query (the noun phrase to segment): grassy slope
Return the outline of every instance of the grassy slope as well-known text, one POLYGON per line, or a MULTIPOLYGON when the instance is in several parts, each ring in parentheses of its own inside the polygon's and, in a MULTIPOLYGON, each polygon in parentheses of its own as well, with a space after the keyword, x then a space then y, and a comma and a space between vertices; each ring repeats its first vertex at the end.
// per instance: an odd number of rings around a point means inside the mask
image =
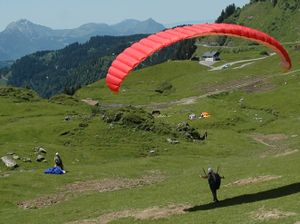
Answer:
MULTIPOLYGON (((171 61, 160 65, 154 66, 141 70, 133 72, 127 77, 123 83, 120 91, 122 94, 117 95, 109 91, 105 84, 105 80, 100 80, 100 81, 80 90, 76 95, 82 98, 92 98, 97 99, 104 103, 108 102, 112 103, 141 104, 145 101, 145 97, 147 97, 147 102, 158 102, 179 99, 184 97, 198 95, 203 93, 203 88, 209 85, 218 84, 232 80, 234 80, 240 76, 240 69, 235 72, 231 70, 223 70, 215 72, 205 72, 207 68, 199 66, 197 62, 189 61, 180 62, 176 61, 171 61), (164 81, 170 82, 176 90, 166 97, 163 97, 153 91, 164 81)), ((243 77, 249 77, 258 75, 266 75, 281 72, 279 64, 280 63, 279 58, 273 57, 263 62, 257 62, 261 66, 249 66, 247 70, 243 70, 243 77)), ((240 54, 225 53, 223 62, 236 61, 238 60, 249 59, 249 57, 243 57, 247 54, 243 52, 240 54)), ((258 52, 254 52, 250 58, 262 57, 258 52)))
MULTIPOLYGON (((44 146, 47 150, 47 163, 20 163, 20 167, 14 171, 10 171, 0 164, 0 190, 1 198, 0 205, 1 223, 63 223, 67 221, 94 218, 109 212, 133 208, 146 208, 171 204, 187 203, 192 206, 210 203, 211 197, 206 181, 198 179, 202 167, 222 165, 221 171, 226 177, 224 184, 243 178, 261 175, 281 175, 282 178, 268 182, 240 187, 222 187, 219 194, 220 199, 238 197, 230 205, 217 209, 204 210, 154 221, 135 221, 129 218, 115 221, 114 223, 208 223, 254 223, 249 213, 262 208, 296 212, 298 215, 269 223, 293 223, 300 220, 299 188, 295 194, 289 193, 284 197, 275 194, 268 200, 261 200, 261 196, 256 193, 284 186, 283 193, 289 185, 300 181, 296 174, 299 167, 299 152, 285 157, 274 157, 272 153, 264 159, 260 157, 269 148, 249 138, 248 134, 259 133, 269 134, 278 133, 287 135, 288 139, 281 143, 284 149, 297 150, 300 142, 299 121, 299 106, 298 94, 300 86, 299 71, 288 75, 277 76, 269 81, 275 88, 263 93, 249 93, 242 91, 236 91, 198 100, 196 104, 165 108, 162 112, 171 116, 161 119, 173 125, 187 119, 188 114, 192 112, 199 114, 202 110, 212 112, 212 117, 207 120, 196 120, 190 123, 201 131, 207 129, 210 137, 206 142, 195 143, 182 140, 179 145, 169 145, 165 140, 167 136, 160 136, 152 133, 132 130, 115 126, 111 128, 98 117, 90 117, 91 111, 89 107, 80 103, 71 103, 63 105, 42 100, 27 102, 10 97, 0 97, 0 156, 12 151, 21 156, 30 156, 34 161, 33 146, 44 146), (56 192, 67 183, 83 180, 102 179, 112 177, 137 177, 145 174, 148 170, 159 170, 167 176, 167 180, 161 183, 140 188, 122 190, 104 193, 93 193, 76 197, 67 201, 47 208, 26 210, 17 207, 17 202, 56 192), (43 170, 52 165, 52 158, 56 151, 60 151, 69 174, 62 176, 49 176, 43 174, 43 170), (244 203, 240 196, 252 193, 253 203, 244 203), (158 156, 141 156, 151 148, 157 148, 158 156), (89 123, 87 128, 78 128, 79 123, 89 123), (73 115, 71 121, 64 121, 64 116, 73 115), (72 135, 60 136, 64 131, 71 131, 72 135), (270 113, 270 109, 279 113, 277 118, 270 113), (244 98, 244 108, 239 105, 240 98, 244 98), (257 116, 263 118, 261 122, 255 120, 257 116), (8 177, 2 176, 9 173, 8 177)), ((165 102, 204 93, 208 86, 220 85, 233 80, 254 76, 269 76, 280 73, 279 59, 275 56, 238 70, 231 69, 207 73, 206 69, 193 62, 170 62, 133 72, 125 81, 120 94, 113 94, 108 91, 103 80, 79 91, 76 95, 80 98, 94 98, 105 104, 123 104, 144 105, 154 102, 165 102), (153 91, 163 81, 170 81, 176 89, 167 96, 161 96, 153 91)), ((228 54, 226 60, 245 59, 239 54, 228 54)), ((294 63, 300 60, 299 52, 290 50, 294 63)), ((299 69, 300 66, 295 63, 293 70, 299 69)))
POLYGON ((300 18, 299 8, 295 10, 291 10, 283 6, 284 4, 289 3, 291 6, 295 4, 295 0, 279 0, 277 6, 275 7, 272 6, 271 1, 261 2, 254 4, 245 6, 242 11, 236 22, 240 24, 255 28, 263 31, 277 38, 284 42, 294 41, 298 41, 300 36, 300 29, 298 25, 300 18))

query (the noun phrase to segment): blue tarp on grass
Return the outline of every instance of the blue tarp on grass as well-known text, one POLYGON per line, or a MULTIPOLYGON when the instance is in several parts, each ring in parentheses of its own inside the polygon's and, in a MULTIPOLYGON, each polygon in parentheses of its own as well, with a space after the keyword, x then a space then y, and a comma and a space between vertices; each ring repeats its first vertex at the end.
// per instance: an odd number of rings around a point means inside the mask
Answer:
POLYGON ((61 169, 61 168, 57 166, 58 167, 53 167, 49 168, 44 171, 45 174, 64 174, 65 172, 65 171, 61 169))

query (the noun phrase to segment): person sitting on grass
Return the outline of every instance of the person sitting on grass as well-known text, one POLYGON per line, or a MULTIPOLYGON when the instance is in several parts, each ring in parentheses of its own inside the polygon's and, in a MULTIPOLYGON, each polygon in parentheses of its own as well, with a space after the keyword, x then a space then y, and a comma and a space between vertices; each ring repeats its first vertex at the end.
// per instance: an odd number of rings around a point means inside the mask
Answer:
POLYGON ((62 159, 61 158, 58 152, 57 151, 54 157, 54 160, 55 166, 59 167, 63 170, 64 170, 63 165, 62 159))

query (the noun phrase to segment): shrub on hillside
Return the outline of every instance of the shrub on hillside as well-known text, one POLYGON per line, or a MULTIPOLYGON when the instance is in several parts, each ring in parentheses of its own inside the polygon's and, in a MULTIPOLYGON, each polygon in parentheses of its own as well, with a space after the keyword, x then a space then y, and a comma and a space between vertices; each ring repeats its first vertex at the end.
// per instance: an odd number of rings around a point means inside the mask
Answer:
POLYGON ((165 134, 173 134, 172 128, 167 124, 161 122, 155 121, 155 117, 141 108, 137 108, 132 106, 128 106, 128 107, 110 110, 102 111, 103 112, 102 119, 108 123, 114 123, 119 124, 123 126, 135 129, 146 131, 151 131, 156 133, 165 134))
POLYGON ((155 89, 155 92, 166 95, 170 93, 173 89, 173 85, 169 82, 166 81, 162 83, 155 89))
POLYGON ((149 131, 160 134, 169 135, 173 137, 183 136, 185 138, 189 140, 202 140, 204 139, 203 135, 202 138, 200 134, 196 129, 192 127, 187 123, 183 122, 177 125, 177 127, 172 127, 171 125, 155 120, 154 116, 147 112, 141 108, 138 108, 130 106, 128 107, 103 111, 102 117, 105 122, 113 124, 118 124, 122 126, 145 131, 149 131))
POLYGON ((39 96, 32 90, 23 88, 7 87, 3 87, 1 88, 0 89, 0 97, 12 97, 19 101, 35 101, 40 100, 39 96))
POLYGON ((269 53, 266 51, 262 51, 261 50, 260 55, 266 56, 269 56, 269 53))
POLYGON ((137 108, 130 106, 127 107, 118 109, 108 110, 104 112, 102 117, 105 122, 110 123, 117 123, 124 126, 136 128, 142 130, 149 131, 154 129, 154 117, 149 113, 140 108, 137 108))
POLYGON ((54 103, 66 105, 74 105, 79 103, 79 100, 76 98, 72 96, 65 94, 61 94, 51 97, 49 101, 54 103))

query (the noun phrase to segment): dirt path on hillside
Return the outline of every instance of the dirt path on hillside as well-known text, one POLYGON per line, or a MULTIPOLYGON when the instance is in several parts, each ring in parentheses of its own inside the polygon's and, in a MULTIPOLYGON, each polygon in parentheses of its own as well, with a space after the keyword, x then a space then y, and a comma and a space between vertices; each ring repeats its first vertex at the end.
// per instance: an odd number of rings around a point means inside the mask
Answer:
POLYGON ((21 201, 17 203, 18 206, 24 209, 41 208, 49 206, 60 203, 79 196, 83 194, 89 194, 98 192, 98 193, 114 191, 124 189, 134 188, 141 187, 158 183, 163 181, 167 178, 164 175, 157 171, 150 171, 148 174, 135 179, 123 178, 119 178, 99 180, 93 180, 77 182, 65 185, 63 188, 57 189, 57 193, 48 195, 44 195, 40 197, 33 199, 29 200, 21 201))
POLYGON ((276 144, 280 144, 279 143, 288 139, 288 136, 284 134, 268 134, 266 135, 257 133, 257 134, 248 135, 256 141, 267 146, 272 147, 276 147, 276 144))
POLYGON ((250 65, 254 63, 255 62, 249 62, 244 64, 243 64, 239 66, 232 68, 233 69, 240 69, 250 65))
POLYGON ((102 215, 97 218, 93 219, 81 220, 67 223, 70 224, 82 224, 80 223, 89 224, 107 224, 113 221, 123 218, 133 218, 136 220, 155 220, 169 217, 174 215, 178 215, 186 213, 186 209, 190 207, 190 205, 186 205, 180 204, 178 205, 170 205, 166 207, 155 207, 147 208, 143 210, 126 210, 108 213, 102 215))
POLYGON ((265 77, 264 76, 256 77, 244 78, 239 80, 235 80, 225 84, 215 85, 210 86, 205 88, 203 88, 203 94, 198 96, 194 96, 168 102, 160 103, 152 103, 148 105, 142 105, 140 106, 147 107, 153 109, 162 109, 167 108, 172 106, 185 105, 193 104, 197 102, 197 100, 210 96, 215 95, 226 92, 229 92, 233 90, 240 89, 245 89, 245 91, 249 92, 266 91, 271 89, 275 87, 274 86, 267 82, 271 78, 283 75, 286 75, 298 72, 300 71, 300 69, 299 69, 285 73, 280 73, 265 77))
MULTIPOLYGON (((292 74, 300 71, 299 69, 285 73, 281 73, 275 74, 271 76, 265 77, 264 76, 245 78, 239 80, 235 80, 224 84, 217 85, 213 85, 206 87, 202 87, 202 90, 204 93, 198 96, 193 96, 167 102, 157 103, 152 103, 145 105, 135 105, 139 107, 144 107, 155 110, 156 109, 164 109, 172 106, 176 106, 194 104, 200 99, 210 96, 222 93, 229 92, 233 90, 239 89, 243 89, 248 92, 268 91, 275 87, 275 86, 266 81, 272 78, 278 76, 292 74)), ((113 108, 121 108, 130 105, 120 104, 101 104, 101 107, 108 109, 113 108)))
POLYGON ((279 157, 286 156, 299 152, 299 150, 297 149, 290 149, 288 146, 288 142, 286 141, 290 138, 287 135, 283 134, 264 134, 257 133, 249 135, 249 137, 262 144, 268 147, 260 156, 261 158, 270 157, 268 156, 279 157))
POLYGON ((197 102, 197 100, 210 96, 215 95, 226 92, 229 92, 233 90, 238 89, 244 88, 252 86, 252 90, 254 85, 263 82, 268 78, 266 77, 252 77, 250 78, 246 78, 239 80, 232 81, 229 83, 217 85, 213 85, 208 87, 203 88, 204 94, 198 96, 194 96, 181 99, 164 103, 153 103, 149 105, 143 105, 146 107, 154 109, 162 109, 167 108, 172 106, 185 105, 193 104, 197 102))
POLYGON ((224 187, 237 186, 243 186, 247 185, 260 183, 269 181, 281 178, 281 176, 267 175, 263 176, 260 176, 250 177, 243 179, 238 180, 224 185, 224 187))
MULTIPOLYGON (((225 63, 226 65, 231 66, 237 64, 245 63, 254 62, 260 60, 267 59, 265 58, 271 57, 277 54, 275 53, 273 53, 267 56, 264 56, 262 57, 249 59, 236 61, 232 62, 225 63)), ((219 65, 221 66, 215 67, 214 68, 209 70, 210 71, 222 70, 224 67, 224 65, 219 65)))
POLYGON ((276 154, 275 157, 279 157, 286 156, 299 152, 299 150, 297 149, 293 150, 287 150, 284 152, 276 154))
MULTIPOLYGON (((189 97, 167 102, 159 103, 151 103, 147 105, 139 105, 137 106, 149 108, 154 110, 157 109, 162 109, 167 108, 172 106, 185 105, 193 104, 197 102, 197 100, 210 96, 222 93, 231 91, 236 89, 247 88, 247 87, 252 89, 256 88, 256 84, 258 84, 264 82, 269 77, 253 77, 249 78, 244 78, 240 80, 235 80, 225 84, 216 85, 212 85, 208 87, 203 87, 202 91, 204 92, 202 95, 189 97)), ((124 107, 129 105, 121 104, 102 104, 101 106, 106 109, 113 108, 119 108, 124 107)), ((82 101, 86 103, 88 102, 84 101, 82 101)))

